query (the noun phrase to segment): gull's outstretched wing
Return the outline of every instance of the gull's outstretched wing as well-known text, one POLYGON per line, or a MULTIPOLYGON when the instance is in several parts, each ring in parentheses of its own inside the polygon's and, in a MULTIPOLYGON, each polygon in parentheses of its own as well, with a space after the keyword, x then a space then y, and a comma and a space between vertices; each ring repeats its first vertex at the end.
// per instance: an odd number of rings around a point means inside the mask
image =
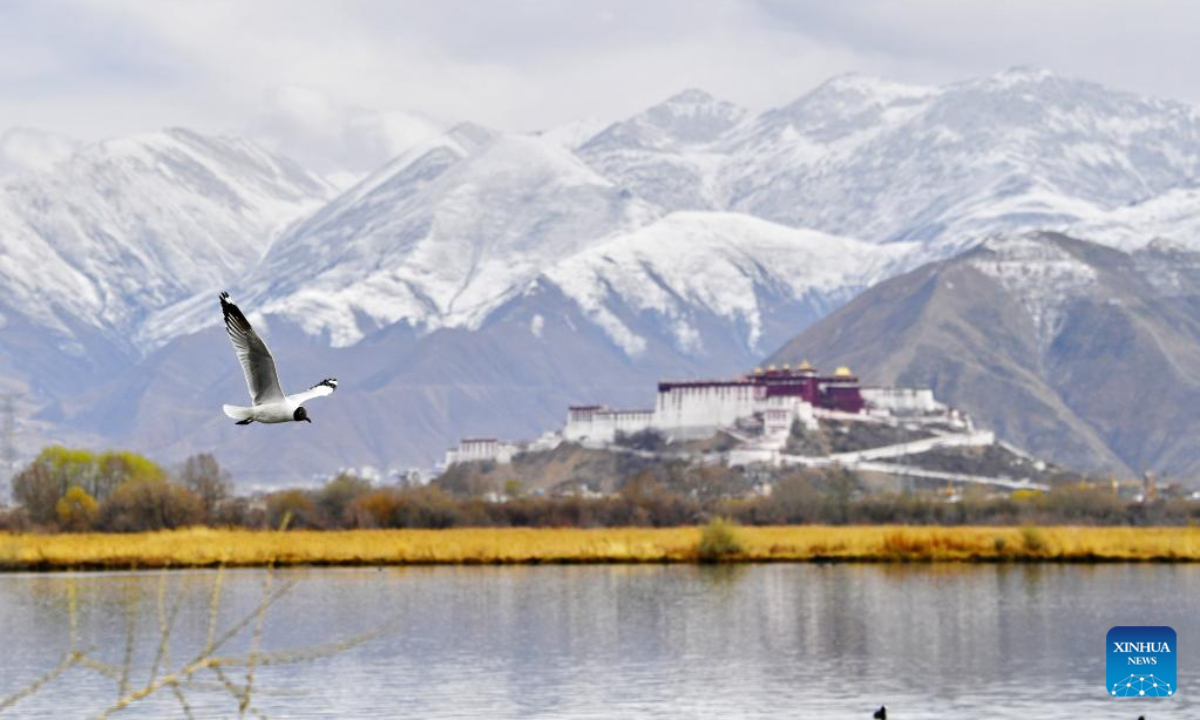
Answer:
POLYGON ((273 357, 265 344, 253 329, 244 315, 236 305, 231 302, 227 292, 222 292, 219 297, 227 331, 238 358, 243 368, 250 395, 255 405, 283 400, 285 396, 280 385, 273 357))
POLYGON ((338 384, 336 378, 327 378, 311 388, 304 392, 289 396, 288 399, 298 404, 302 404, 308 400, 319 397, 331 395, 336 389, 338 384))

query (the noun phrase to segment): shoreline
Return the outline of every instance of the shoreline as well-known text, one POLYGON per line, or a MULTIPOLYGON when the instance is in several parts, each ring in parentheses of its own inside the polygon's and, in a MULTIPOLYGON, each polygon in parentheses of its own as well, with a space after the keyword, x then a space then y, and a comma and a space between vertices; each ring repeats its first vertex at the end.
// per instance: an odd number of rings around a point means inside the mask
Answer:
MULTIPOLYGON (((704 527, 664 528, 539 529, 525 528, 461 528, 438 530, 251 531, 201 528, 132 534, 0 534, 0 572, 228 567, 302 566, 618 564, 669 564, 715 562, 701 557, 697 549, 704 527)), ((1082 527, 886 526, 779 526, 734 528, 741 550, 720 556, 715 563, 799 562, 822 563, 1200 563, 1200 527, 1082 527)))

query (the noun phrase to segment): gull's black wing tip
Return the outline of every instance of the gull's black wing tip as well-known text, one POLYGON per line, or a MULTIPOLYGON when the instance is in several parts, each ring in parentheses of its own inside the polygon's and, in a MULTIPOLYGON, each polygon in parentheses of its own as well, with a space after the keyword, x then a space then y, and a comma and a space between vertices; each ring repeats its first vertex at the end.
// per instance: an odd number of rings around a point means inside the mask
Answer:
POLYGON ((222 312, 227 328, 232 334, 235 330, 241 333, 247 333, 252 331, 251 325, 238 306, 231 301, 227 292, 222 292, 220 296, 222 312))

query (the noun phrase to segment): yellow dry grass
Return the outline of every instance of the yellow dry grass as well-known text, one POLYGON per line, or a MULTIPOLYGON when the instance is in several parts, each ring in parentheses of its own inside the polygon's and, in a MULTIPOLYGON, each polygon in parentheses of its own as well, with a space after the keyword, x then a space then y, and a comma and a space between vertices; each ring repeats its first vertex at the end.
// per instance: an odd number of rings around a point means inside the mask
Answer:
MULTIPOLYGON (((0 569, 135 568, 265 565, 273 560, 278 565, 443 564, 697 562, 701 527, 680 528, 538 529, 509 528, 497 529, 307 531, 267 532, 199 528, 140 534, 38 534, 0 535, 0 569)), ((737 561, 955 561, 963 562, 1046 561, 1084 562, 1125 561, 1200 561, 1200 528, 1013 527, 791 526, 783 527, 737 527, 734 532, 743 552, 722 559, 737 561)))

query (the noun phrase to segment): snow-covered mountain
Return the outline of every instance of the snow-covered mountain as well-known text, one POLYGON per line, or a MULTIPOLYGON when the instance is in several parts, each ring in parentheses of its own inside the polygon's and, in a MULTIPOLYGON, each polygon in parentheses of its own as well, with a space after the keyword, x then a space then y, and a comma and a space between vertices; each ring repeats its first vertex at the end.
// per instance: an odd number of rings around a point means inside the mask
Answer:
POLYGON ((602 175, 667 210, 720 209, 727 206, 720 171, 730 158, 715 145, 746 117, 747 111, 696 89, 689 89, 627 120, 613 124, 579 147, 578 154, 602 175))
POLYGON ((143 357, 134 339, 148 315, 201 291, 220 287, 256 263, 283 226, 320 206, 332 193, 321 179, 240 139, 207 138, 185 130, 169 130, 83 147, 36 170, 25 168, 0 184, 0 348, 0 386, 21 396, 22 446, 35 450, 39 442, 77 440, 107 444, 106 431, 82 434, 65 423, 73 409, 114 378, 137 366, 143 357))
MULTIPOLYGON (((241 395, 240 376, 221 337, 212 292, 232 289, 280 354, 292 354, 284 380, 294 388, 334 373, 344 380, 320 441, 295 433, 270 436, 272 451, 310 469, 428 462, 462 433, 525 435, 556 425, 563 405, 571 401, 642 402, 660 375, 718 375, 744 369, 863 290, 931 259, 947 258, 997 233, 1053 228, 1126 249, 1155 248, 1134 256, 1177 295, 1192 293, 1193 270, 1173 268, 1170 248, 1198 247, 1200 114, 1188 104, 1142 98, 1034 69, 1020 68, 939 88, 915 87, 862 76, 840 76, 786 105, 757 114, 691 89, 604 129, 582 121, 532 135, 506 134, 466 123, 412 148, 337 196, 321 180, 242 141, 206 138, 178 130, 110 142, 78 152, 43 173, 10 179, 0 200, 0 279, 22 301, 0 306, 0 366, 27 337, 55 328, 35 358, 13 372, 26 378, 76 344, 80 364, 56 373, 73 377, 104 350, 104 372, 82 373, 83 401, 42 409, 46 422, 174 456, 219 445, 247 469, 263 456, 209 409, 241 395)), ((1091 281, 1040 244, 1010 267, 988 259, 971 271, 1038 313, 1032 336, 1041 349, 1091 281)))
MULTIPOLYGON (((617 187, 555 143, 535 137, 503 136, 471 126, 456 128, 445 138, 382 176, 378 173, 281 237, 239 287, 244 304, 296 323, 308 333, 327 337, 333 346, 353 345, 375 330, 402 322, 426 332, 445 326, 474 328, 496 308, 517 293, 556 259, 573 255, 600 238, 639 227, 658 215, 660 211, 617 187)), ((191 315, 184 315, 183 324, 195 325, 191 315)))
MULTIPOLYGON (((1185 104, 1137 97, 1032 68, 1016 69, 940 88, 909 86, 857 75, 836 77, 794 102, 755 116, 699 90, 686 90, 581 142, 580 124, 532 136, 505 135, 466 123, 401 155, 287 232, 237 284, 244 301, 292 321, 336 346, 350 346, 376 330, 400 322, 427 332, 440 327, 474 327, 554 261, 596 253, 595 245, 636 230, 675 210, 710 210, 879 243, 898 243, 913 256, 896 265, 900 250, 890 252, 892 271, 955 252, 996 232, 1036 228, 1067 229, 1126 247, 1142 246, 1156 236, 1176 238, 1200 196, 1190 188, 1200 162, 1200 114, 1185 104)), ((203 322, 206 297, 162 310, 144 324, 138 339, 150 350, 203 322)), ((655 243, 658 238, 646 233, 629 243, 655 243)))
POLYGON ((752 358, 776 347, 781 327, 814 321, 867 287, 901 269, 911 248, 903 245, 884 247, 814 231, 792 228, 735 213, 679 212, 638 230, 599 243, 549 268, 544 274, 632 359, 645 351, 646 341, 625 318, 655 318, 664 334, 680 352, 703 354, 706 341, 702 319, 717 319, 724 324, 722 341, 735 340, 752 358))
POLYGON ((1124 205, 1105 212, 1091 213, 1079 220, 1065 224, 1059 229, 1081 237, 1087 237, 1111 246, 1129 250, 1140 248, 1155 240, 1165 240, 1195 250, 1200 250, 1200 188, 1191 186, 1172 189, 1143 201, 1124 205))
POLYGON ((146 314, 186 298, 201 289, 215 289, 257 263, 275 236, 293 220, 318 208, 332 194, 328 185, 288 161, 270 155, 244 140, 207 138, 185 130, 170 130, 147 135, 113 140, 87 147, 45 172, 19 175, 5 183, 0 198, 1 253, 11 262, 0 264, 10 299, 35 313, 56 312, 59 327, 74 321, 111 332, 118 342, 137 330, 146 314), (39 254, 36 266, 24 260, 32 250, 39 254))
POLYGON ((713 132, 683 139, 640 116, 616 125, 580 148, 582 158, 645 198, 659 197, 671 209, 726 209, 788 224, 874 241, 921 240, 927 257, 944 256, 993 233, 1097 221, 1128 204, 1144 203, 1172 190, 1194 186, 1200 177, 1200 112, 1185 103, 1144 98, 1032 68, 1015 68, 995 75, 938 88, 908 86, 859 75, 838 76, 790 104, 747 119, 722 102, 688 93, 655 108, 659 117, 676 112, 684 119, 699 105, 713 132))
MULTIPOLYGON (((335 347, 351 347, 378 330, 402 323, 422 336, 442 328, 477 329, 493 312, 539 283, 552 285, 632 360, 644 351, 646 339, 632 328, 653 319, 651 334, 662 333, 678 351, 699 352, 704 348, 696 317, 719 318, 751 359, 788 334, 787 320, 778 335, 764 329, 786 307, 797 313, 789 327, 813 321, 872 283, 901 269, 912 246, 902 243, 886 247, 772 223, 738 213, 686 212, 663 216, 664 210, 602 176, 550 138, 504 135, 466 124, 398 159, 284 234, 260 263, 235 286, 245 306, 293 325, 335 347)), ((141 336, 152 348, 187 330, 215 322, 210 297, 202 296, 160 312, 147 323, 141 336)), ((696 110, 703 97, 692 90, 668 101, 676 109, 686 100, 684 120, 673 123, 657 108, 646 115, 683 138, 704 138, 728 129, 721 119, 734 112, 719 104, 715 114, 696 110)))

